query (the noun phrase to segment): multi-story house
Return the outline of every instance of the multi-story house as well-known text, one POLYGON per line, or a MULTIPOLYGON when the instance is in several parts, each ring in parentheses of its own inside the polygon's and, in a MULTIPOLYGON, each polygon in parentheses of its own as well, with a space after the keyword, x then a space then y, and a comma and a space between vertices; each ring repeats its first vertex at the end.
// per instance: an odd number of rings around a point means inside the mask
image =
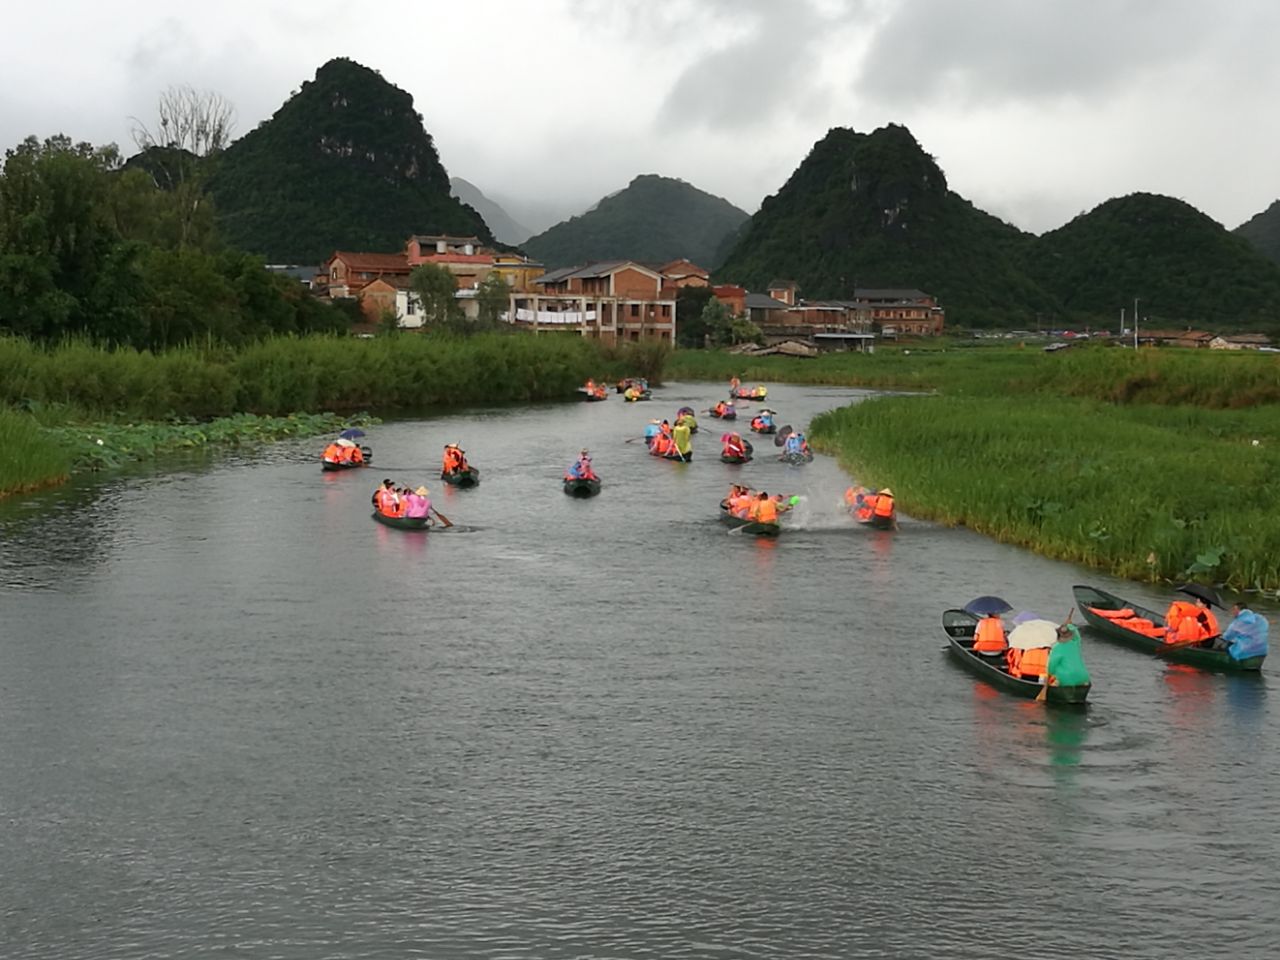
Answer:
POLYGON ((616 260, 554 270, 533 281, 534 292, 512 291, 508 318, 515 324, 533 331, 575 329, 582 335, 612 343, 655 339, 675 343, 675 287, 665 284, 661 273, 634 261, 616 260))

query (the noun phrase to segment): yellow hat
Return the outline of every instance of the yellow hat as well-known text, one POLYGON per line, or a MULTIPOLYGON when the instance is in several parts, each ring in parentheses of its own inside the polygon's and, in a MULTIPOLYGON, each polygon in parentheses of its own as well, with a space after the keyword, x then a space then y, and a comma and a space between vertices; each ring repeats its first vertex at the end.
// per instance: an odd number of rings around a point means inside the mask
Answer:
POLYGON ((428 489, 424 486, 419 486, 415 491, 416 494, 420 496, 425 496, 429 495, 428 489))
POLYGON ((880 490, 879 493, 893 498, 894 494, 890 488, 887 487, 880 490))

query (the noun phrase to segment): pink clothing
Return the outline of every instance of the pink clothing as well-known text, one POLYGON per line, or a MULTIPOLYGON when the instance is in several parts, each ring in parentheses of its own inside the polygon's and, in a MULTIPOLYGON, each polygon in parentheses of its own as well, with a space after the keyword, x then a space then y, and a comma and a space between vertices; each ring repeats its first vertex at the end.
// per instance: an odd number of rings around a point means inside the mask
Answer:
POLYGON ((431 501, 426 497, 415 493, 411 493, 405 496, 406 508, 405 516, 411 518, 423 518, 429 516, 431 508, 431 501))

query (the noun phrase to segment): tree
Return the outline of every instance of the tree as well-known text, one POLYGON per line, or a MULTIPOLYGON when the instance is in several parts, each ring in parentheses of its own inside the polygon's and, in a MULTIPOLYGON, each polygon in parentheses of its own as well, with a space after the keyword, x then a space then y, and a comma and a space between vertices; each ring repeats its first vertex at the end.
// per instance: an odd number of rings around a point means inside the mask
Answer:
POLYGON ((422 306, 423 321, 425 325, 438 324, 442 325, 460 318, 461 312, 456 299, 457 284, 456 277, 444 267, 427 263, 415 267, 410 276, 410 285, 413 292, 418 298, 422 306))
POLYGON ((155 127, 133 117, 132 136, 141 153, 130 161, 132 165, 147 172, 157 187, 170 196, 177 226, 177 247, 181 249, 209 238, 212 219, 211 201, 207 194, 208 159, 229 146, 235 123, 234 106, 214 91, 197 91, 189 86, 170 87, 159 96, 155 127))
POLYGON ((705 344, 705 336, 708 331, 701 321, 702 312, 714 295, 709 287, 690 286, 681 288, 677 294, 676 309, 677 342, 679 346, 689 348, 702 348, 705 344))
POLYGON ((507 311, 509 304, 510 288, 503 276, 494 270, 480 284, 477 290, 476 298, 478 309, 478 326, 485 329, 495 329, 501 322, 503 313, 507 311))

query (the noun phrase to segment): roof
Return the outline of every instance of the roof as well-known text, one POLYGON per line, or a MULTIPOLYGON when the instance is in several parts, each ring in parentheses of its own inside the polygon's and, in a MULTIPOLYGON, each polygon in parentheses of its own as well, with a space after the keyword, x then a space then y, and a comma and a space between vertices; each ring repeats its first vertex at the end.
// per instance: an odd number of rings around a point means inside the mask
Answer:
POLYGON ((414 235, 409 238, 412 241, 416 241, 420 244, 425 242, 434 244, 440 241, 444 241, 449 244, 458 245, 470 244, 479 246, 480 242, 479 238, 474 236, 460 237, 462 236, 438 235, 414 235))
POLYGON ((545 274, 533 281, 539 283, 552 283, 574 278, 583 279, 605 277, 617 272, 624 268, 630 268, 653 274, 655 278, 659 278, 658 272, 629 259, 592 262, 586 265, 559 269, 545 274))
POLYGON ((905 301, 929 299, 933 299, 931 295, 914 288, 855 288, 853 294, 854 300, 886 300, 905 301))
POLYGON ((1216 335, 1208 332, 1187 330, 1180 331, 1160 330, 1144 330, 1140 328, 1138 332, 1139 339, 1195 340, 1212 340, 1216 335))
POLYGON ((745 305, 747 309, 774 309, 791 310, 791 305, 775 299, 765 294, 751 293, 747 293, 745 299, 745 305))
POLYGON ((1257 333, 1246 333, 1244 334, 1223 334, 1217 337, 1227 342, 1268 344, 1271 342, 1271 338, 1265 334, 1257 333))
POLYGON ((694 275, 702 277, 709 277, 709 271, 693 263, 686 258, 681 258, 662 265, 657 271, 665 275, 678 276, 687 276, 694 275))
POLYGON ((798 284, 792 280, 775 279, 769 282, 767 289, 775 289, 798 288, 798 284))
POLYGON ((731 284, 723 284, 719 285, 714 285, 710 288, 715 296, 734 296, 745 295, 747 291, 744 287, 731 284))
POLYGON ((577 267, 568 267, 550 271, 536 278, 533 282, 541 284, 547 284, 560 282, 566 280, 571 276, 575 274, 578 269, 577 267))
POLYGON ((361 271, 372 271, 409 273, 411 268, 404 253, 387 254, 383 253, 370 253, 343 251, 336 251, 326 262, 326 266, 340 259, 349 269, 361 271))
POLYGON ((375 285, 380 283, 397 290, 403 290, 411 288, 411 281, 408 275, 402 275, 397 274, 380 276, 370 281, 364 288, 366 291, 375 285))

